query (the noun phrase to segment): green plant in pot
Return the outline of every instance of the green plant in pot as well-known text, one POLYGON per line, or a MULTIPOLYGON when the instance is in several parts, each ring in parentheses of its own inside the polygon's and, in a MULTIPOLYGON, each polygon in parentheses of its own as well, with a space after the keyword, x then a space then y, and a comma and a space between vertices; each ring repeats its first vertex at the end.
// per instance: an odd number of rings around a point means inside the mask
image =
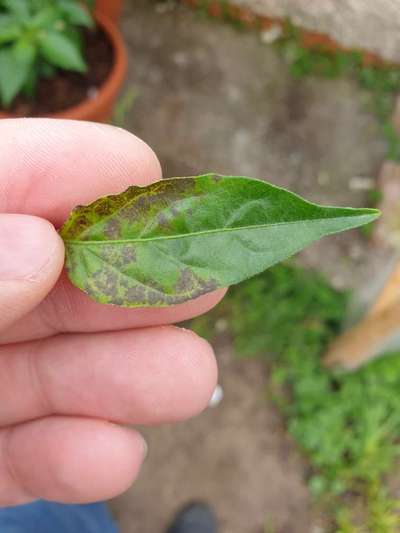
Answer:
MULTIPOLYGON (((101 15, 96 21, 90 7, 91 2, 83 3, 78 0, 0 0, 0 109, 0 116, 43 115, 57 115, 57 111, 66 113, 67 118, 77 118, 99 120, 103 118, 92 112, 90 116, 68 116, 68 109, 62 109, 63 104, 69 105, 68 99, 74 97, 75 93, 82 92, 71 103, 72 108, 90 99, 90 91, 85 92, 87 83, 91 82, 90 77, 95 77, 92 93, 97 96, 101 83, 106 83, 118 64, 119 59, 118 79, 122 84, 125 68, 125 59, 122 41, 113 27, 111 35, 106 21, 101 21, 101 15), (59 93, 58 99, 61 103, 61 109, 49 108, 37 112, 32 104, 42 92, 44 102, 57 96, 57 88, 59 93), (105 56, 109 56, 109 64, 103 68, 102 78, 97 85, 97 79, 102 77, 94 71, 105 56), (90 62, 89 51, 93 57, 98 46, 98 55, 90 62), (46 81, 51 80, 53 84, 42 90, 46 81)), ((105 105, 100 99, 98 103, 102 109, 105 105)))

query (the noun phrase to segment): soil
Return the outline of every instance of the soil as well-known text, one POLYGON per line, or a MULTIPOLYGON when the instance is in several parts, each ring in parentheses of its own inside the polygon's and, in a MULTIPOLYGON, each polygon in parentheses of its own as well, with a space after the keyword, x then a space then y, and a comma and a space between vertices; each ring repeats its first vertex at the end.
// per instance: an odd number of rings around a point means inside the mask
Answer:
POLYGON ((88 71, 84 74, 59 70, 56 76, 48 79, 40 79, 33 99, 21 95, 16 99, 11 108, 4 111, 19 117, 26 117, 41 116, 63 111, 80 103, 88 98, 94 98, 99 87, 105 82, 111 72, 114 60, 114 54, 112 46, 107 36, 103 30, 99 28, 93 31, 87 30, 83 31, 83 48, 85 52, 85 58, 88 65, 88 71))

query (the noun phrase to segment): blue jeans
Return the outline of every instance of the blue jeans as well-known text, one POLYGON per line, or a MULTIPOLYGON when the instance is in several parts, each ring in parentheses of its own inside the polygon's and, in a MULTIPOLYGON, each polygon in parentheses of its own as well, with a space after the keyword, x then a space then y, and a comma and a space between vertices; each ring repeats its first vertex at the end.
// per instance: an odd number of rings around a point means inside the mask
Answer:
POLYGON ((105 504, 100 503, 85 505, 66 505, 43 501, 38 501, 31 504, 16 507, 0 508, 0 533, 118 533, 118 530, 105 504))

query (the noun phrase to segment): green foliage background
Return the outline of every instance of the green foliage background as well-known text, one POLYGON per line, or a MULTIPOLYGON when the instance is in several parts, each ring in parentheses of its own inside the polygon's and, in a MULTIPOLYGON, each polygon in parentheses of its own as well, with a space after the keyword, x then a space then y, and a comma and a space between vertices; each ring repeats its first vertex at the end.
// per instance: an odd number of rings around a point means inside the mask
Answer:
POLYGON ((273 268, 255 278, 232 288, 223 303, 212 313, 193 322, 192 327, 212 341, 216 335, 215 322, 222 317, 228 320, 229 329, 237 355, 244 357, 254 356, 264 358, 270 370, 268 393, 280 408, 286 419, 288 429, 310 461, 312 468, 309 484, 311 492, 325 504, 335 518, 334 532, 340 533, 393 533, 400 530, 400 519, 397 502, 388 497, 382 483, 383 478, 399 455, 400 419, 400 355, 396 354, 377 359, 357 372, 346 374, 336 374, 326 371, 319 362, 328 344, 339 331, 346 310, 349 294, 334 290, 321 275, 286 264, 273 268), (352 514, 352 502, 355 498, 363 508, 364 520, 358 527, 352 514))

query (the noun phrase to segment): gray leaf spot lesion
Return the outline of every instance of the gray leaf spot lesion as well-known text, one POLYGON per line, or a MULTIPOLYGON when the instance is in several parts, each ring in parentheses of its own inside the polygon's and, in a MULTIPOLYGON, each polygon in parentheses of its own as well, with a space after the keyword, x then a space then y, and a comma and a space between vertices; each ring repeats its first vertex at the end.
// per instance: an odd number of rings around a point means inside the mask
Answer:
POLYGON ((115 218, 111 218, 113 219, 108 220, 106 224, 104 226, 104 233, 106 237, 112 240, 114 239, 118 239, 120 237, 121 231, 121 225, 119 221, 115 218))
POLYGON ((141 303, 146 301, 146 289, 140 285, 136 285, 127 289, 125 293, 125 296, 128 302, 137 303, 135 302, 141 303))
POLYGON ((167 228, 169 224, 169 221, 165 214, 166 213, 160 212, 157 217, 157 221, 159 226, 163 228, 167 228))
POLYGON ((92 277, 93 281, 93 285, 98 291, 104 295, 109 298, 112 298, 119 293, 119 281, 118 276, 115 272, 107 270, 100 270, 95 272, 92 277))
POLYGON ((177 283, 175 288, 178 293, 187 292, 193 290, 194 286, 194 277, 192 273, 189 268, 184 268, 180 273, 180 275, 177 283))
POLYGON ((212 291, 218 288, 218 281, 212 278, 204 279, 197 275, 192 271, 188 268, 184 268, 181 272, 178 280, 176 284, 175 289, 177 295, 182 295, 186 293, 188 295, 187 299, 195 298, 212 291))
POLYGON ((136 253, 136 251, 132 245, 127 245, 122 247, 121 254, 123 261, 124 264, 130 264, 136 262, 137 258, 136 253))

